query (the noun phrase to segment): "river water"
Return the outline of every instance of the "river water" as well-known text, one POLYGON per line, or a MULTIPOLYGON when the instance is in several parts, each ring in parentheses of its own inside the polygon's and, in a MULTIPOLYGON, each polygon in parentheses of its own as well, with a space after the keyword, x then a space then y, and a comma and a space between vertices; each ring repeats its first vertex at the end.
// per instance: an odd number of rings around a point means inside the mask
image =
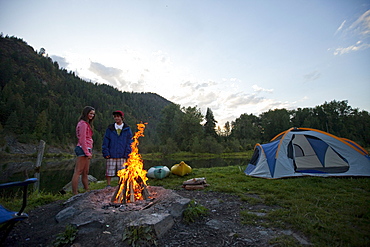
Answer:
MULTIPOLYGON (((42 163, 40 175, 40 190, 47 192, 55 193, 61 190, 63 186, 70 182, 72 177, 75 164, 75 159, 44 159, 42 163)), ((153 166, 163 165, 168 167, 170 169, 173 165, 183 161, 193 168, 208 168, 215 167, 232 166, 236 165, 243 166, 248 164, 248 160, 239 158, 235 159, 224 159, 220 158, 206 159, 195 159, 193 158, 189 159, 186 158, 178 160, 169 159, 155 160, 143 160, 144 168, 146 170, 153 166)), ((8 161, 6 162, 0 161, 0 183, 12 181, 21 181, 27 178, 34 177, 35 171, 34 169, 36 161, 36 160, 8 161)), ((102 157, 91 161, 89 174, 100 180, 105 180, 105 161, 102 157)))

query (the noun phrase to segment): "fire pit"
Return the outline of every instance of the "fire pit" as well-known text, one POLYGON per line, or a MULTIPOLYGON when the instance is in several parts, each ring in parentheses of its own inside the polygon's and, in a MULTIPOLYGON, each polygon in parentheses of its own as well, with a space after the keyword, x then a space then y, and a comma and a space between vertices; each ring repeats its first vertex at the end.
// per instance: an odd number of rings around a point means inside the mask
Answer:
POLYGON ((63 224, 71 224, 78 227, 78 237, 83 242, 83 238, 100 237, 106 237, 107 245, 112 244, 115 246, 121 245, 125 234, 127 237, 127 231, 133 227, 150 229, 152 235, 160 239, 174 224, 175 220, 180 219, 184 210, 191 200, 180 196, 171 190, 167 190, 161 187, 153 187, 146 184, 147 179, 140 154, 138 152, 138 138, 142 136, 145 128, 145 124, 138 124, 138 130, 135 134, 131 145, 132 151, 125 165, 127 167, 118 172, 119 180, 119 185, 115 188, 107 188, 73 196, 69 200, 64 203, 65 208, 56 215, 57 222, 63 224))
POLYGON ((117 189, 113 188, 108 188, 85 193, 74 196, 64 203, 65 208, 56 215, 57 222, 61 224, 69 224, 77 226, 78 230, 79 238, 90 237, 92 233, 103 235, 108 234, 107 238, 115 243, 122 243, 122 234, 126 231, 128 227, 150 227, 157 238, 161 238, 173 226, 175 221, 181 219, 182 213, 185 209, 190 201, 190 199, 182 197, 173 191, 154 186, 148 186, 147 189, 152 198, 145 200, 140 200, 130 203, 123 204, 111 203, 111 194, 117 189))

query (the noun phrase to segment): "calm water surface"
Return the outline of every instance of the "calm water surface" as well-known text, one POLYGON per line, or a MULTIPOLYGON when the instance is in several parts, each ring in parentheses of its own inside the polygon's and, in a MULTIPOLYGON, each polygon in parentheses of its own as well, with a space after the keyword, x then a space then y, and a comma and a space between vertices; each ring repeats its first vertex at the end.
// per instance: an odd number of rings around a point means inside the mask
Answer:
MULTIPOLYGON (((72 177, 75 163, 75 159, 63 160, 54 159, 52 160, 43 160, 40 176, 40 189, 46 192, 57 192, 61 190, 63 186, 70 182, 72 177)), ((175 164, 179 163, 182 160, 193 168, 203 168, 220 167, 237 165, 242 166, 247 165, 248 161, 245 159, 224 159, 220 158, 206 159, 194 159, 188 160, 185 158, 181 160, 164 159, 162 160, 143 160, 145 170, 147 170, 153 166, 164 165, 170 168, 175 164)), ((34 168, 36 160, 32 161, 28 161, 0 163, 0 167, 1 173, 0 178, 0 182, 19 181, 23 180, 28 177, 34 177, 34 168)), ((89 174, 100 180, 105 180, 105 160, 101 158, 102 159, 93 159, 90 166, 90 170, 89 174)))

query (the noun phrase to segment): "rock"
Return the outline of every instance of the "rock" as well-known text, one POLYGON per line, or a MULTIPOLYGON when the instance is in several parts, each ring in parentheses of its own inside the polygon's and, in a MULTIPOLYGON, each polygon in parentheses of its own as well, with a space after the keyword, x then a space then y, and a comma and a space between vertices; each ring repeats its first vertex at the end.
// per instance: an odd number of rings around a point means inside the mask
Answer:
POLYGON ((161 238, 169 229, 171 229, 174 224, 174 221, 172 215, 168 214, 152 214, 148 215, 144 215, 140 218, 133 222, 127 225, 130 226, 138 227, 143 226, 148 226, 152 228, 154 233, 156 234, 157 238, 161 238))
POLYGON ((169 210, 169 211, 172 216, 176 218, 178 217, 182 217, 182 214, 183 212, 186 208, 190 202, 191 200, 187 198, 178 198, 180 199, 176 199, 174 203, 173 202, 169 210))
MULTIPOLYGON (((70 182, 64 186, 60 192, 63 193, 64 191, 64 193, 68 191, 72 191, 72 182, 70 182)), ((88 179, 89 183, 93 182, 97 182, 98 180, 94 177, 92 175, 88 175, 88 179)), ((82 189, 84 188, 81 180, 81 176, 80 176, 78 185, 78 189, 82 189)))
POLYGON ((88 221, 83 223, 79 225, 77 225, 79 233, 80 234, 84 234, 88 235, 89 234, 93 234, 97 231, 103 231, 100 229, 103 229, 104 225, 103 223, 95 220, 91 220, 93 221, 88 221))
POLYGON ((74 216, 79 212, 76 208, 72 207, 67 207, 58 213, 55 217, 56 221, 59 223, 60 223, 74 216))

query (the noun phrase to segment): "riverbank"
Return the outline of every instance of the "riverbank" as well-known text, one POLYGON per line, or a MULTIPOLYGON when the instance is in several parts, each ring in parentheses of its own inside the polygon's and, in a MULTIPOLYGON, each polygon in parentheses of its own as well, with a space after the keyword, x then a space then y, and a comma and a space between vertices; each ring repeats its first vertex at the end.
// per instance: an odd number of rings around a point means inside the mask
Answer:
MULTIPOLYGON (((4 137, 3 144, 0 148, 0 158, 5 159, 19 159, 36 158, 38 150, 38 143, 22 143, 18 141, 14 136, 8 135, 4 137)), ((219 154, 203 153, 179 152, 171 154, 165 155, 161 153, 147 153, 145 154, 141 153, 142 157, 146 159, 151 160, 161 159, 165 157, 168 158, 178 159, 185 158, 228 158, 249 158, 253 155, 253 150, 249 150, 244 152, 224 153, 219 154)), ((64 158, 62 157, 69 158, 74 157, 74 145, 70 145, 67 147, 62 148, 62 147, 51 146, 46 143, 44 153, 44 157, 49 158, 64 158)), ((93 154, 94 158, 101 158, 101 150, 93 150, 93 154)))
MULTIPOLYGON (((215 155, 207 154, 181 153, 165 156, 159 153, 142 154, 144 169, 147 170, 151 167, 156 166, 166 166, 170 168, 174 165, 184 161, 193 168, 219 167, 226 166, 233 166, 238 165, 247 166, 249 159, 247 153, 238 153, 215 155)), ((49 146, 46 146, 40 171, 41 178, 40 183, 41 189, 53 193, 60 191, 70 180, 72 176, 75 164, 75 155, 61 151, 49 153, 49 146)), ((34 177, 37 158, 37 153, 28 154, 10 153, 2 152, 0 164, 0 182, 20 181, 30 177, 34 177)), ((89 174, 99 179, 104 179, 105 169, 105 159, 101 157, 100 153, 95 152, 91 161, 89 174)))

